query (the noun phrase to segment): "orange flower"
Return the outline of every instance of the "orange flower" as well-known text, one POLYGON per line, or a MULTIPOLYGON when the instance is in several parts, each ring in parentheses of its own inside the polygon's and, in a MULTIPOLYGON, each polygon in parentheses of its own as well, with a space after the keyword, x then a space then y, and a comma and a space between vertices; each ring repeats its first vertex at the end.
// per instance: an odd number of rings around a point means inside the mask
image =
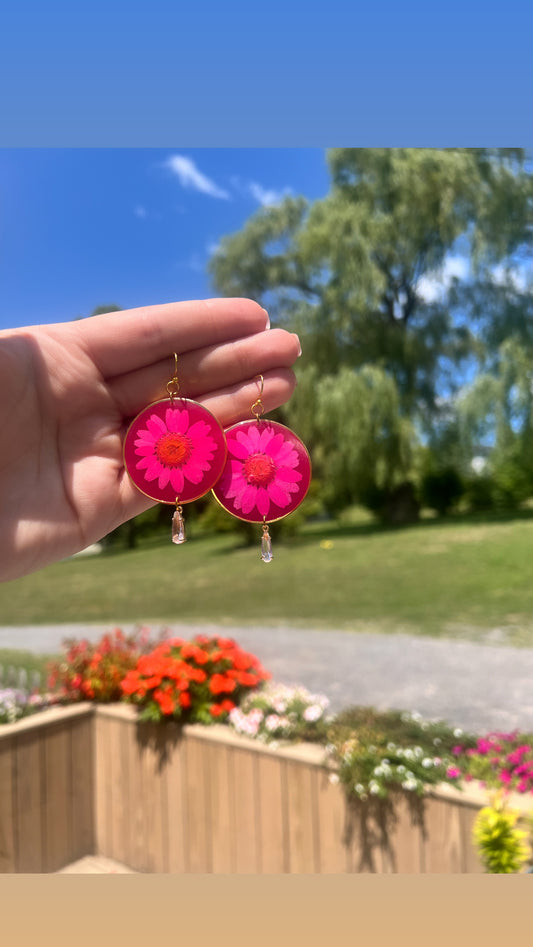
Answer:
POLYGON ((209 683, 209 688, 212 694, 216 695, 222 693, 230 693, 235 689, 236 685, 235 681, 230 679, 227 677, 220 674, 214 674, 209 683))

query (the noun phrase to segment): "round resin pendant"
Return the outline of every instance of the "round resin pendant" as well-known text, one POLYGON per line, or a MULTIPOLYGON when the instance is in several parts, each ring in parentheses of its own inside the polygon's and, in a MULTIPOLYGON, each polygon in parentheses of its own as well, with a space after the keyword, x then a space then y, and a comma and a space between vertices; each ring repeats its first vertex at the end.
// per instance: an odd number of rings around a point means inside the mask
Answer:
POLYGON ((124 463, 129 476, 136 487, 149 498, 166 504, 189 503, 208 493, 216 483, 224 468, 227 453, 224 431, 214 415, 198 403, 188 399, 177 397, 156 402, 143 409, 132 422, 126 434, 124 445, 124 463))
POLYGON ((249 522, 266 524, 279 520, 295 510, 305 498, 311 480, 311 461, 305 445, 289 428, 277 422, 258 418, 233 425, 225 431, 228 454, 223 473, 213 490, 216 499, 230 513, 238 518, 249 522))

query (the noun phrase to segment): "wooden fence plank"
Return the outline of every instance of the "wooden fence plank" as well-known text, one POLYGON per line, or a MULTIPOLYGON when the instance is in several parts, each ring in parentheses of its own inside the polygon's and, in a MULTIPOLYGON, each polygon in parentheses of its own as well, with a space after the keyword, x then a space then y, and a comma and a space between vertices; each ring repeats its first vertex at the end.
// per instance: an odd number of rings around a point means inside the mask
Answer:
POLYGON ((458 804, 451 805, 445 800, 429 797, 424 800, 424 836, 422 844, 422 859, 421 870, 426 873, 461 873, 463 869, 463 857, 462 832, 458 804))
POLYGON ((212 873, 231 873, 235 872, 236 859, 235 836, 232 826, 232 818, 233 788, 229 748, 223 745, 209 747, 207 758, 208 774, 210 786, 210 806, 208 832, 211 838, 212 860, 212 873))
POLYGON ((318 782, 318 813, 319 835, 320 872, 324 874, 337 873, 343 873, 347 871, 346 813, 346 802, 344 790, 341 786, 330 782, 328 773, 320 772, 318 782))
POLYGON ((186 872, 191 873, 208 873, 212 871, 211 848, 207 832, 207 827, 205 815, 210 806, 209 799, 209 787, 206 779, 204 746, 203 741, 197 740, 188 733, 184 738, 185 757, 184 762, 184 791, 185 813, 184 825, 185 833, 186 872))
POLYGON ((484 873, 484 869, 475 847, 472 837, 472 831, 475 819, 479 810, 466 806, 458 805, 459 820, 461 828, 462 838, 463 862, 462 871, 466 873, 484 873))
POLYGON ((42 804, 41 736, 39 731, 35 732, 22 733, 18 739, 13 741, 13 749, 16 766, 16 791, 17 859, 17 872, 38 873, 43 871, 44 864, 43 841, 43 824, 44 808, 42 804))
POLYGON ((156 724, 143 724, 142 729, 141 761, 142 775, 142 798, 144 810, 146 857, 145 855, 146 872, 168 872, 167 789, 165 775, 164 751, 165 735, 161 726, 156 724))
POLYGON ((264 874, 274 874, 289 873, 289 852, 286 808, 287 802, 283 792, 282 773, 283 761, 272 756, 258 755, 257 768, 259 790, 258 797, 258 806, 260 870, 264 874))
POLYGON ((70 729, 67 723, 55 725, 49 729, 44 737, 46 811, 45 815, 46 835, 46 846, 43 870, 47 872, 55 872, 69 863, 72 847, 72 819, 73 815, 70 755, 70 729))
POLYGON ((186 835, 185 788, 185 776, 184 767, 186 750, 183 739, 175 728, 172 732, 168 754, 168 762, 166 772, 167 811, 168 861, 168 872, 182 874, 186 872, 186 835))
POLYGON ((255 754, 250 754, 247 750, 231 749, 231 763, 233 770, 233 786, 234 804, 232 828, 235 840, 235 872, 245 874, 255 874, 260 872, 260 860, 258 830, 256 807, 258 803, 257 796, 257 776, 255 770, 255 765, 257 761, 255 754))
POLYGON ((290 873, 313 873, 317 871, 319 858, 316 825, 317 817, 317 793, 314 784, 317 777, 316 770, 300 762, 285 761, 286 767, 286 788, 288 804, 289 865, 290 873))
POLYGON ((14 824, 13 793, 14 760, 13 753, 13 739, 5 739, 0 744, 0 873, 17 871, 16 860, 14 824))
POLYGON ((71 753, 72 757, 73 822, 72 852, 71 857, 73 861, 95 852, 95 764, 94 717, 91 715, 72 721, 71 753))

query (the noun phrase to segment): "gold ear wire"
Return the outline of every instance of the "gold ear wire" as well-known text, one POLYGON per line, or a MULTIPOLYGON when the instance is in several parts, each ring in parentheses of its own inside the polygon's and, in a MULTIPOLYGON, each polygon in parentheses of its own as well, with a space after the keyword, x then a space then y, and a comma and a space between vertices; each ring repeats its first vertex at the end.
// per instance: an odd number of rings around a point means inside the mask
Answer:
POLYGON ((259 375, 260 383, 260 391, 258 399, 252 404, 251 409, 251 413, 258 421, 264 412, 264 406, 262 400, 262 396, 264 388, 264 379, 262 374, 259 375))
POLYGON ((173 352, 174 360, 174 375, 169 381, 166 386, 167 391, 170 397, 171 403, 173 402, 174 398, 178 396, 180 390, 180 386, 177 373, 178 367, 178 358, 177 353, 173 352))

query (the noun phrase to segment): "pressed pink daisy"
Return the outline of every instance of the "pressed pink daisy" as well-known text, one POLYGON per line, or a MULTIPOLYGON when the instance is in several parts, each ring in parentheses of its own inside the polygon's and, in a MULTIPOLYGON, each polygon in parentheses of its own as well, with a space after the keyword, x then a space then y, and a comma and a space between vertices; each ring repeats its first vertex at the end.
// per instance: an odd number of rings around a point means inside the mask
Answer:
POLYGON ((293 432, 278 423, 262 421, 237 424, 226 432, 228 455, 225 471, 215 489, 215 494, 224 506, 242 518, 256 521, 277 519, 296 508, 304 497, 309 484, 310 467, 306 450, 293 432))
POLYGON ((202 420, 191 422, 189 410, 169 407, 165 410, 164 418, 153 412, 146 422, 146 428, 138 430, 134 443, 136 455, 140 458, 135 464, 136 469, 143 472, 145 481, 157 481, 160 491, 170 485, 176 496, 181 496, 186 481, 198 485, 202 480, 206 471, 210 470, 217 445, 210 435, 211 429, 208 423, 202 420))

